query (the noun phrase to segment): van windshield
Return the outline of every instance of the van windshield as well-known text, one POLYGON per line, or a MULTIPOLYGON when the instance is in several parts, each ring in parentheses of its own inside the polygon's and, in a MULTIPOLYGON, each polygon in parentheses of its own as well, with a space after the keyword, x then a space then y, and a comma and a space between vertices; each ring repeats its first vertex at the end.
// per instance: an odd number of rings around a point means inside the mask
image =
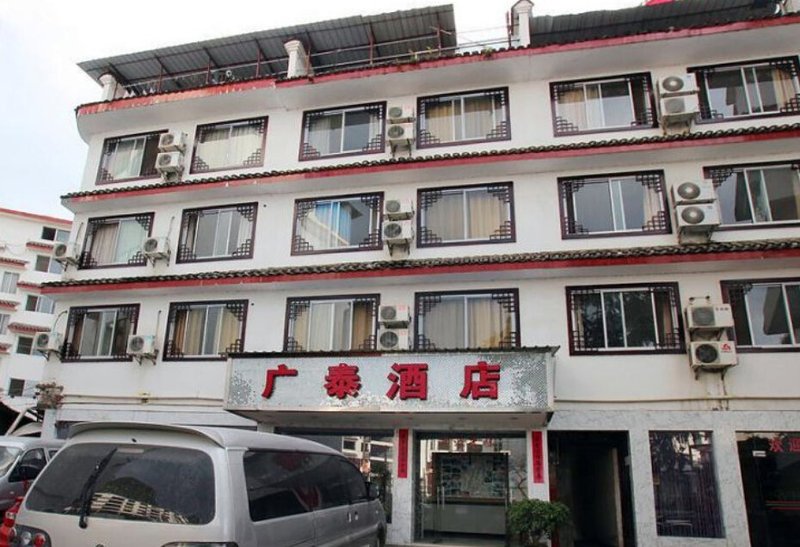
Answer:
POLYGON ((0 446, 0 476, 4 476, 22 451, 21 449, 16 447, 0 446))
POLYGON ((81 494, 96 465, 115 448, 117 449, 99 475, 92 489, 89 518, 123 519, 174 524, 207 524, 213 519, 215 498, 213 465, 210 456, 198 450, 163 446, 129 445, 118 446, 101 443, 74 444, 63 449, 43 472, 29 493, 26 503, 28 510, 50 513, 79 515, 82 505, 81 494))

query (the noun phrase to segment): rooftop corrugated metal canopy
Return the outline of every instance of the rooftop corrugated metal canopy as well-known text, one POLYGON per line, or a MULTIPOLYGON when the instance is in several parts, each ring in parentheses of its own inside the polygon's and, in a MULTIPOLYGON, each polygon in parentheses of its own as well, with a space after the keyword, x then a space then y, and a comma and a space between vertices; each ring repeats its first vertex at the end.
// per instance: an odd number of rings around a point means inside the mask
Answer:
POLYGON ((160 91, 193 87, 207 83, 206 78, 217 68, 233 69, 235 78, 242 79, 260 76, 285 74, 287 67, 287 55, 283 45, 288 40, 297 39, 305 44, 316 72, 321 72, 334 67, 367 65, 385 58, 428 49, 456 48, 455 18, 452 5, 442 5, 369 16, 357 16, 257 32, 82 62, 78 65, 97 82, 104 73, 112 73, 123 85, 139 82, 171 80, 170 86, 160 85, 160 91), (191 82, 191 73, 196 73, 197 82, 191 82), (188 77, 171 78, 180 74, 188 77))

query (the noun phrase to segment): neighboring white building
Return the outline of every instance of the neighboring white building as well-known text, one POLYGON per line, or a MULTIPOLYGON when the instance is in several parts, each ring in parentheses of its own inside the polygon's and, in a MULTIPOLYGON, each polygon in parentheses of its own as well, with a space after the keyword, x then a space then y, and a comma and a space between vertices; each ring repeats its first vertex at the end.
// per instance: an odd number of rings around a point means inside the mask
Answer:
POLYGON ((257 428, 309 436, 343 449, 382 485, 390 515, 389 543, 499 541, 505 532, 505 505, 524 496, 560 499, 572 507, 574 524, 560 534, 559 545, 785 545, 800 532, 800 362, 800 97, 797 14, 781 14, 776 3, 745 0, 682 0, 659 6, 539 18, 530 2, 517 2, 510 16, 511 35, 489 47, 459 48, 452 7, 443 6, 305 25, 91 61, 79 65, 103 86, 103 101, 77 107, 77 126, 89 149, 82 186, 62 201, 76 216, 71 263, 63 279, 44 288, 67 318, 57 324, 64 344, 50 355, 44 376, 54 387, 45 421, 47 435, 64 435, 71 424, 85 420, 134 420, 257 428))
POLYGON ((0 401, 18 412, 22 412, 35 406, 36 385, 40 382, 45 363, 45 357, 33 349, 33 339, 36 332, 54 328, 54 300, 41 294, 41 284, 58 280, 63 267, 50 257, 54 242, 66 241, 70 235, 71 222, 65 219, 0 208, 0 391, 0 401))

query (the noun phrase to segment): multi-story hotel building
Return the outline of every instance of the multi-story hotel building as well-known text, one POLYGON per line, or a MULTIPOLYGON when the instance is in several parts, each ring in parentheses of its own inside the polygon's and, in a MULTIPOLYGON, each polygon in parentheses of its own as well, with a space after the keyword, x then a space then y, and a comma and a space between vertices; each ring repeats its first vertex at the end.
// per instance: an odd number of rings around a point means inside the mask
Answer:
POLYGON ((78 420, 132 420, 255 428, 308 436, 341 448, 380 484, 389 519, 389 543, 502 539, 507 503, 527 496, 562 500, 572 509, 573 524, 559 534, 559 545, 790 545, 800 533, 800 151, 799 19, 797 3, 742 0, 684 0, 617 11, 545 17, 524 0, 509 12, 509 36, 499 43, 463 49, 458 44, 452 7, 442 6, 272 30, 85 62, 81 67, 103 86, 103 101, 77 107, 77 126, 89 149, 82 185, 62 201, 77 217, 62 258, 68 266, 63 280, 43 288, 66 315, 48 345, 45 433, 62 435, 78 420))
MULTIPOLYGON (((58 280, 63 267, 51 257, 53 247, 56 242, 68 240, 72 221, 59 218, 0 208, 0 386, 2 403, 23 415, 31 413, 24 421, 21 417, 17 424, 21 424, 36 418, 32 413, 36 405, 36 385, 40 382, 46 361, 41 353, 35 351, 33 345, 35 332, 53 329, 55 320, 53 299, 41 294, 41 284, 58 280)), ((13 418, 10 423, 6 423, 3 432, 15 423, 13 418)))

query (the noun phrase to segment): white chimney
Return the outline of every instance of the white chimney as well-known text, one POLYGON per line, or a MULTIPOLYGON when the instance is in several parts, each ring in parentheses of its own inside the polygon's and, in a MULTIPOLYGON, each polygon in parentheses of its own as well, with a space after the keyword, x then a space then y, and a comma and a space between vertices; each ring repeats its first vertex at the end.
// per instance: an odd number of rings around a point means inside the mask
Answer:
POLYGON ((102 86, 102 92, 101 101, 109 101, 119 97, 118 91, 120 91, 116 78, 111 73, 107 73, 100 76, 99 80, 102 86))
POLYGON ((529 0, 520 0, 511 7, 511 42, 514 47, 529 47, 531 42, 530 36, 531 30, 530 24, 534 3, 529 0))
POLYGON ((791 14, 795 13, 800 12, 800 0, 786 0, 782 6, 783 10, 782 10, 784 14, 791 14))
POLYGON ((289 56, 288 63, 287 78, 313 75, 313 70, 310 65, 304 46, 299 40, 292 40, 283 44, 289 56))

